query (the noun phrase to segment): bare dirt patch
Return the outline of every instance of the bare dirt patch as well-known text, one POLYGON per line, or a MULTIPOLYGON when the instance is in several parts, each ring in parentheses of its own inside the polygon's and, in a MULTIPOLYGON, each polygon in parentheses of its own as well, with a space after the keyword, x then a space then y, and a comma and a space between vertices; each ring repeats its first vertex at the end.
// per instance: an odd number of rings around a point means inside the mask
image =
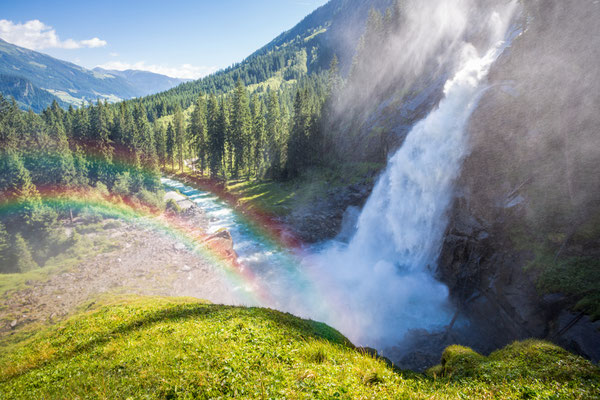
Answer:
MULTIPOLYGON (((10 291, 0 298, 0 337, 5 337, 27 326, 56 322, 74 311, 77 307, 102 295, 123 294, 172 296, 190 296, 205 299, 215 303, 240 304, 220 269, 205 259, 201 254, 196 254, 175 239, 134 223, 107 223, 108 228, 101 232, 85 233, 84 237, 103 235, 113 244, 108 251, 86 259, 67 271, 50 276, 47 281, 29 282, 26 288, 10 291)), ((197 209, 186 212, 183 221, 189 228, 202 237, 206 223, 203 212, 197 209)))

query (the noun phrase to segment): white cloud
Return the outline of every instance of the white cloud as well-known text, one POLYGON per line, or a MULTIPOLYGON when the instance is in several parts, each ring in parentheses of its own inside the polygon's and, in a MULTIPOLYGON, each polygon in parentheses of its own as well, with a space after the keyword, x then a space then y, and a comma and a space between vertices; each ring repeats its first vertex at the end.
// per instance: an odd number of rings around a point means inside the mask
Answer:
POLYGON ((183 64, 180 66, 148 65, 144 61, 133 63, 134 64, 118 61, 113 61, 97 66, 104 69, 121 71, 129 69, 148 71, 164 75, 171 77, 187 79, 198 79, 217 71, 220 68, 212 66, 194 66, 190 64, 183 64))
POLYGON ((84 47, 93 48, 106 46, 107 42, 96 37, 86 40, 77 41, 73 39, 68 39, 61 41, 55 30, 51 27, 38 20, 31 20, 24 23, 15 23, 5 19, 0 19, 0 37, 6 41, 13 44, 34 50, 40 50, 50 48, 77 49, 84 47))
POLYGON ((112 57, 118 57, 119 55, 119 54, 115 52, 112 52, 108 54, 112 57))
POLYGON ((107 42, 96 37, 93 38, 88 40, 83 40, 80 42, 83 46, 92 48, 103 47, 107 45, 107 42))

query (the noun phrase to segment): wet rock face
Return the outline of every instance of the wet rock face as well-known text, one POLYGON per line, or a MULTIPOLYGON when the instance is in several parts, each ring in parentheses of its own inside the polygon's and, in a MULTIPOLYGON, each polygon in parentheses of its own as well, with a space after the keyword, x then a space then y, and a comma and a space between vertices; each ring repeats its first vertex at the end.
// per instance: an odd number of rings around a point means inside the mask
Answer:
POLYGON ((543 295, 537 291, 535 273, 524 269, 533 256, 529 252, 516 249, 506 236, 505 225, 524 217, 526 203, 512 204, 507 208, 505 196, 501 196, 482 213, 465 193, 454 203, 438 263, 437 277, 448 286, 452 300, 461 315, 473 328, 468 330, 458 328, 453 330, 454 339, 459 343, 467 345, 480 352, 487 353, 504 346, 513 341, 534 337, 550 340, 572 351, 596 361, 600 360, 600 322, 592 323, 587 317, 570 312, 573 302, 561 294, 543 295))
POLYGON ((328 192, 326 197, 322 198, 311 204, 297 208, 287 216, 283 218, 283 222, 293 230, 294 234, 306 243, 314 243, 330 239, 336 237, 341 230, 344 214, 349 207, 361 207, 367 199, 373 187, 373 183, 365 182, 351 185, 347 187, 333 189, 328 192))
POLYGON ((598 72, 598 40, 600 7, 596 3, 571 0, 533 0, 523 3, 527 28, 493 66, 489 75, 490 87, 483 96, 471 119, 469 129, 471 154, 465 160, 458 184, 459 197, 450 213, 449 225, 439 260, 438 278, 449 286, 452 299, 461 312, 489 341, 471 346, 482 352, 490 351, 516 339, 535 337, 547 339, 594 360, 600 360, 598 325, 569 310, 575 303, 562 295, 545 296, 537 291, 535 272, 524 269, 534 255, 522 250, 509 239, 511 227, 543 221, 559 232, 568 231, 568 227, 597 202, 599 175, 586 169, 586 165, 597 165, 599 155, 597 143, 598 112, 590 109, 600 103, 598 72), (566 205, 577 211, 571 215, 560 208, 566 205))

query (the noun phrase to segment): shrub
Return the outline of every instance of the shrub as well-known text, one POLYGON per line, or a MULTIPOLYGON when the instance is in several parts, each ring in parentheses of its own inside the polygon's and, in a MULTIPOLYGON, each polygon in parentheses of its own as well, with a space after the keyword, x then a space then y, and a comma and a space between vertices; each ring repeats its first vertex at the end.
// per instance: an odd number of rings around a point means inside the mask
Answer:
POLYGON ((113 193, 122 196, 126 196, 130 194, 131 190, 131 178, 129 172, 124 172, 117 175, 115 182, 112 189, 113 193))
POLYGON ((173 212, 178 214, 182 212, 182 210, 175 200, 173 199, 169 199, 166 204, 166 210, 173 212))

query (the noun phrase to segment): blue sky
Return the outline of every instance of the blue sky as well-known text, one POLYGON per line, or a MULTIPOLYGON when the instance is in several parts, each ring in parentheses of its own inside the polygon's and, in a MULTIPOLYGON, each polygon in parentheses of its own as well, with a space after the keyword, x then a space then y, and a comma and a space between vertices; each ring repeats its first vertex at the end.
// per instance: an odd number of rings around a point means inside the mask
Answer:
POLYGON ((240 61, 284 31, 290 29, 304 17, 328 0, 163 0, 77 1, 19 0, 3 2, 0 18, 0 37, 10 42, 91 68, 99 65, 119 69, 132 68, 149 70, 173 76, 196 78, 240 61))

